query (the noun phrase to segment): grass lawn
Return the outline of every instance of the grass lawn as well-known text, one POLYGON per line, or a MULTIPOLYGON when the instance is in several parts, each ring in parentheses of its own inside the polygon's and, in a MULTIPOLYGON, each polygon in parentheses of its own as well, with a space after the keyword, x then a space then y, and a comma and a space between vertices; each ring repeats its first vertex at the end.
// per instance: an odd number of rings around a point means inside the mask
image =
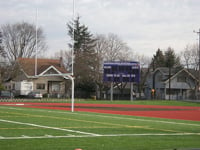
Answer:
MULTIPOLYGON (((78 148, 85 150, 158 150, 162 149, 167 150, 172 150, 176 149, 181 150, 199 148, 200 150, 200 121, 195 121, 178 120, 168 119, 152 118, 121 115, 107 114, 84 112, 72 112, 61 110, 50 110, 46 109, 30 108, 7 106, 0 106, 0 150, 74 150, 78 148)), ((200 104, 196 103, 169 101, 93 101, 82 101, 76 101, 76 103, 106 103, 131 104, 154 105, 165 105, 188 106, 200 106, 200 104)))

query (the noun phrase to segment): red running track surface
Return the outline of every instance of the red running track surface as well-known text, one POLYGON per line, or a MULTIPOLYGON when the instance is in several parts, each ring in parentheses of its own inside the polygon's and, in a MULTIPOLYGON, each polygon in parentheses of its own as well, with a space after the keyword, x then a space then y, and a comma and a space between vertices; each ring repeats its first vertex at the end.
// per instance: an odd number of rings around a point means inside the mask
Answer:
MULTIPOLYGON (((137 105, 117 104, 85 104, 77 103, 76 102, 74 111, 82 111, 87 112, 104 113, 113 114, 128 115, 137 116, 150 117, 163 118, 172 119, 189 120, 196 121, 200 121, 200 107, 184 106, 170 106, 150 105, 137 105)), ((67 110, 71 111, 71 104, 69 103, 34 103, 24 102, 26 103, 18 102, 0 102, 0 105, 9 106, 24 107, 37 108, 48 109, 67 110)))

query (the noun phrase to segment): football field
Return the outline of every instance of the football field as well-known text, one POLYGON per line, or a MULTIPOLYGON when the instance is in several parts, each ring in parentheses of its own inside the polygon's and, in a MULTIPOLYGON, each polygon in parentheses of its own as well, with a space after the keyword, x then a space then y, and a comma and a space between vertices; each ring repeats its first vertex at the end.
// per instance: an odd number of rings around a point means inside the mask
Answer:
MULTIPOLYGON (((174 119, 155 117, 149 117, 134 115, 113 114, 108 112, 102 113, 91 111, 80 111, 70 112, 69 110, 61 109, 51 109, 52 107, 48 106, 48 108, 34 107, 27 105, 29 107, 24 107, 24 104, 19 103, 17 106, 9 105, 0 105, 0 149, 3 150, 71 150, 79 149, 86 150, 136 150, 134 149, 143 150, 147 149, 154 150, 163 149, 168 150, 181 149, 179 150, 194 149, 200 149, 200 121, 196 121, 179 119, 174 119)), ((91 110, 98 110, 100 106, 96 106, 91 110)), ((126 109, 126 111, 135 111, 137 110, 132 110, 126 109)), ((85 109, 83 106, 79 107, 81 109, 85 109)), ((198 107, 197 112, 198 114, 200 112, 198 107)), ((110 112, 116 111, 115 109, 110 112)), ((143 109, 142 111, 148 111, 143 109)))

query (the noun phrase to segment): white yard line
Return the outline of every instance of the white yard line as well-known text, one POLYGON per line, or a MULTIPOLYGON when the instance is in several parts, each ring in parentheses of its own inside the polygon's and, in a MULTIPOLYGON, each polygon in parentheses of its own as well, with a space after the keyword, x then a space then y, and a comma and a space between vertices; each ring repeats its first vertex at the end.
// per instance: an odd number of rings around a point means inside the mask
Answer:
POLYGON ((5 122, 9 123, 18 124, 31 126, 43 128, 56 130, 65 131, 69 132, 82 134, 94 136, 99 136, 99 134, 90 133, 88 132, 84 132, 76 130, 65 129, 56 127, 45 126, 36 124, 28 123, 13 121, 0 119, 1 122, 5 122))
POLYGON ((136 136, 185 136, 198 135, 199 137, 200 133, 168 133, 170 134, 166 133, 145 133, 143 134, 112 134, 98 135, 92 134, 94 135, 74 135, 58 136, 49 135, 39 136, 25 136, 25 135, 18 137, 0 137, 0 140, 8 140, 25 139, 42 139, 59 138, 81 138, 98 137, 119 137, 136 136))

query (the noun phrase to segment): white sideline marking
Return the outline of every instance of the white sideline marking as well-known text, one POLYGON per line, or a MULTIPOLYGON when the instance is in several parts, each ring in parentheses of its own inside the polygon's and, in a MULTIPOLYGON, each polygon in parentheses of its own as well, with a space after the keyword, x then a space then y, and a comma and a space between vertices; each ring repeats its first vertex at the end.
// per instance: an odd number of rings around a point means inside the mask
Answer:
POLYGON ((85 132, 74 130, 60 128, 56 127, 52 127, 40 125, 28 123, 19 122, 7 120, 0 119, 1 122, 5 122, 10 123, 18 124, 31 126, 44 128, 56 130, 64 131, 76 133, 89 135, 94 136, 101 136, 99 134, 89 133, 90 132, 85 132))
MULTIPOLYGON (((195 126, 200 126, 200 124, 183 123, 179 122, 165 121, 154 120, 146 119, 128 118, 121 117, 107 116, 103 115, 91 114, 82 114, 74 112, 73 113, 64 111, 61 112, 61 111, 44 110, 35 109, 30 109, 28 110, 43 112, 57 113, 66 114, 76 115, 89 116, 95 116, 107 118, 121 119, 126 120, 131 120, 135 121, 134 120, 146 122, 152 122, 163 123, 180 125, 195 126)), ((21 110, 25 110, 24 109, 16 108, 5 108, 8 109, 21 110)), ((162 119, 166 119, 164 118, 159 118, 162 119)), ((190 120, 185 120, 188 121, 190 120)), ((180 119, 179 121, 181 121, 180 119)))
POLYGON ((22 106, 26 104, 20 103, 22 104, 14 104, 17 105, 22 106))
POLYGON ((15 104, 0 104, 3 105, 8 106, 6 105, 11 106, 16 106, 14 105, 19 106, 24 106, 26 104, 22 103, 19 103, 15 104))
POLYGON ((45 134, 47 135, 44 136, 49 137, 54 137, 51 135, 45 134))
POLYGON ((29 138, 29 136, 23 135, 22 136, 22 137, 29 138))
POLYGON ((166 133, 147 133, 145 134, 113 134, 97 135, 74 135, 58 136, 46 136, 48 135, 42 136, 35 136, 31 137, 29 136, 13 137, 0 137, 0 140, 8 140, 25 139, 40 139, 57 138, 79 138, 96 137, 115 137, 132 136, 185 136, 196 135, 200 135, 200 133, 171 133, 173 134, 169 133, 170 134, 166 133))

